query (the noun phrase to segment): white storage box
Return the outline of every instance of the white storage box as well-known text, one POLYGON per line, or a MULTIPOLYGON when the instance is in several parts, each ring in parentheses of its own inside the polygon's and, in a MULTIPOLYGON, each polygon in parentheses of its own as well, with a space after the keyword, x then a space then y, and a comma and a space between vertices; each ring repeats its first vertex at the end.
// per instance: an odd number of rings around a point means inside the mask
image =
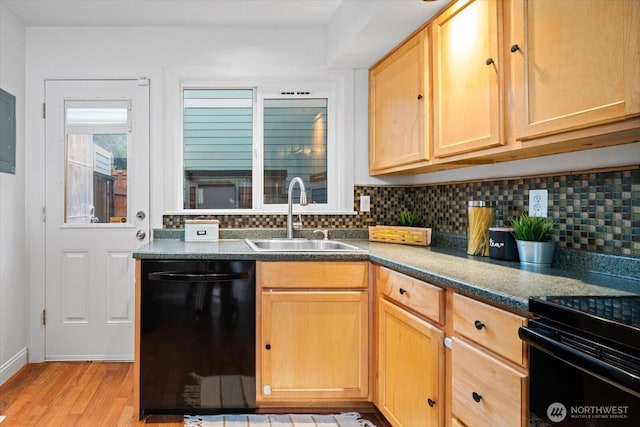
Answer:
POLYGON ((216 242, 219 238, 219 220, 185 220, 185 242, 216 242))

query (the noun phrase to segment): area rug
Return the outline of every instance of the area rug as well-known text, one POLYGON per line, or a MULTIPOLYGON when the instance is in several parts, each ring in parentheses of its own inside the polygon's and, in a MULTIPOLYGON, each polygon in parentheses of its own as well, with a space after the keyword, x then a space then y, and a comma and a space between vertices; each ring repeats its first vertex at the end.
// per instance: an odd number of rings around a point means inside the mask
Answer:
POLYGON ((186 385, 183 394, 185 405, 195 408, 249 408, 254 407, 255 401, 255 377, 235 375, 223 376, 200 376, 192 372, 190 376, 194 384, 186 385))
POLYGON ((354 412, 338 414, 291 414, 265 415, 253 414, 231 415, 193 416, 184 416, 184 427, 376 427, 371 422, 361 419, 361 414, 354 412))

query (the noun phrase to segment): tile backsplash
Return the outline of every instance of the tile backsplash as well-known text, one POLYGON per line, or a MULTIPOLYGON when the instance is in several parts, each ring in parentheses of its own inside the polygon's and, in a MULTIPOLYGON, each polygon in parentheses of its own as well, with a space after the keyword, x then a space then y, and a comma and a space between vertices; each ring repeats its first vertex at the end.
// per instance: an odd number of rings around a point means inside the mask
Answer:
MULTIPOLYGON (((303 215, 304 228, 333 228, 360 229, 379 224, 396 225, 399 211, 410 210, 419 214, 424 226, 432 227, 435 233, 466 236, 467 219, 466 206, 468 200, 492 200, 497 202, 495 226, 508 225, 510 220, 519 213, 528 211, 528 192, 533 189, 548 189, 549 195, 548 215, 556 219, 557 223, 553 237, 561 247, 614 255, 640 257, 640 168, 635 167, 621 170, 547 175, 543 176, 407 186, 356 186, 354 190, 354 210, 358 211, 360 197, 367 194, 371 200, 371 211, 354 215, 303 215)), ((215 216, 220 222, 221 228, 286 228, 286 215, 259 215, 227 215, 215 216)), ((183 228, 184 220, 191 217, 179 215, 164 215, 163 228, 183 228)))

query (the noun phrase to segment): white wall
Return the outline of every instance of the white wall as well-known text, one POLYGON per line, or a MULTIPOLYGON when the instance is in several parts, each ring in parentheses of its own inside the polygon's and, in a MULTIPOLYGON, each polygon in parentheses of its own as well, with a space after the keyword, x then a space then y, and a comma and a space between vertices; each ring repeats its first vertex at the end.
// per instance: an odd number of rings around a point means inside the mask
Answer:
MULTIPOLYGON (((27 32, 27 91, 30 106, 39 107, 43 101, 43 80, 58 78, 133 78, 144 76, 151 78, 151 165, 152 203, 150 215, 152 227, 161 227, 161 214, 180 206, 181 190, 181 178, 178 161, 180 154, 180 81, 203 81, 253 83, 259 78, 264 82, 279 76, 289 76, 291 82, 331 80, 341 87, 349 105, 347 128, 351 130, 352 94, 351 88, 353 80, 352 71, 326 70, 325 31, 320 27, 275 28, 263 27, 244 28, 234 27, 101 27, 97 28, 59 27, 28 27, 27 32)), ((42 122, 37 107, 30 116, 28 145, 35 148, 32 155, 42 157, 42 122)), ((30 157, 30 162, 36 174, 42 171, 42 159, 30 157)), ((30 176, 36 185, 43 178, 30 176)), ((348 130, 349 142, 353 139, 348 130)))
MULTIPOLYGON (((143 76, 150 78, 151 119, 151 196, 150 219, 152 228, 162 227, 162 214, 175 208, 181 197, 180 152, 180 81, 214 81, 220 83, 253 83, 258 77, 264 83, 286 75, 294 88, 298 82, 333 81, 343 93, 346 112, 341 119, 345 122, 347 142, 352 145, 353 107, 353 72, 349 70, 326 70, 326 31, 321 27, 269 28, 262 27, 28 27, 26 33, 27 147, 28 169, 27 191, 30 196, 27 205, 28 241, 33 242, 29 255, 33 273, 30 279, 30 318, 37 320, 44 305, 44 273, 39 266, 43 264, 44 254, 42 239, 45 229, 40 217, 44 199, 44 122, 41 117, 41 106, 44 100, 44 83, 45 79, 70 78, 135 78, 143 76)), ((42 327, 36 322, 30 322, 30 360, 41 360, 44 355, 42 327)), ((344 168, 349 170, 352 163, 350 157, 344 168)), ((347 183, 353 183, 350 175, 347 183)))
POLYGON ((0 87, 16 97, 16 128, 17 146, 15 175, 0 173, 0 385, 26 364, 27 356, 27 283, 25 236, 25 149, 24 129, 25 83, 25 29, 20 21, 0 3, 0 87))
POLYGON ((41 220, 41 210, 44 203, 44 135, 41 105, 44 100, 44 80, 59 78, 125 78, 148 77, 151 81, 151 196, 150 220, 153 228, 162 227, 162 213, 175 207, 176 188, 180 188, 181 177, 177 160, 180 155, 180 80, 228 82, 253 82, 257 75, 264 79, 286 76, 294 83, 304 80, 316 81, 328 78, 337 79, 345 94, 345 144, 353 144, 353 159, 343 159, 346 168, 354 171, 345 184, 410 184, 495 177, 640 163, 640 146, 636 144, 606 150, 597 154, 586 152, 553 157, 541 162, 522 161, 501 164, 498 173, 496 166, 482 166, 415 176, 376 178, 368 176, 367 93, 367 70, 327 70, 326 31, 320 27, 275 28, 262 27, 28 27, 26 31, 26 144, 27 172, 26 191, 29 196, 26 202, 27 241, 32 243, 29 247, 29 285, 31 292, 29 299, 29 340, 30 360, 41 360, 44 354, 42 329, 37 320, 44 305, 44 272, 42 268, 44 226, 41 220))

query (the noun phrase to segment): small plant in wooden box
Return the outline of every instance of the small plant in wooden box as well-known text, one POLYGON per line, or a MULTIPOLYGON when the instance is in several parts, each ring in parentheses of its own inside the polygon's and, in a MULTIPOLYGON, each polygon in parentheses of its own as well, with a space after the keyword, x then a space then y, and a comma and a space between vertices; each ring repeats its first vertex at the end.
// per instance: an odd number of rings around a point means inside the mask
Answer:
POLYGON ((378 225, 369 227, 369 240, 379 242, 398 243, 425 246, 429 246, 431 241, 431 228, 427 228, 419 227, 420 223, 420 218, 418 214, 414 212, 402 210, 398 216, 398 221, 401 226, 392 226, 378 225))

